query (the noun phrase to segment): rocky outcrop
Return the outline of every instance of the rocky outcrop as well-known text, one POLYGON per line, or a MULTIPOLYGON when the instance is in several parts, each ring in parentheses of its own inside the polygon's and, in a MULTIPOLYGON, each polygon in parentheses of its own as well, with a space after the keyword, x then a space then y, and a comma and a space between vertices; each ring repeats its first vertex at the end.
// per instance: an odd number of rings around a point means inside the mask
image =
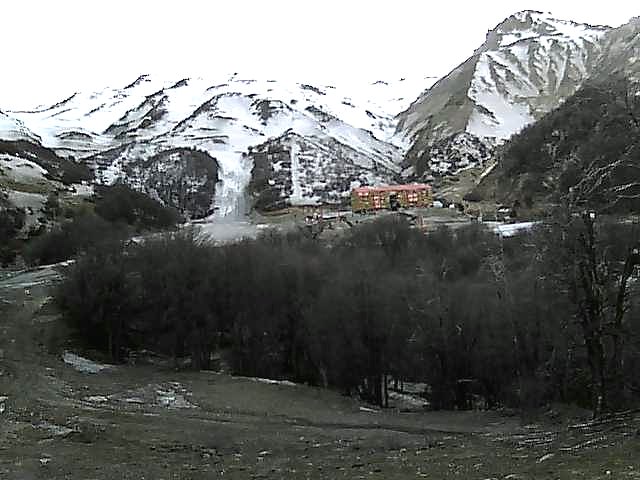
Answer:
POLYGON ((132 163, 126 167, 124 181, 128 184, 146 192, 150 196, 159 200, 164 204, 176 208, 185 218, 203 218, 213 213, 213 201, 216 185, 219 180, 217 160, 205 152, 187 148, 176 148, 157 153, 147 159, 132 163))
POLYGON ((345 202, 354 186, 393 182, 397 179, 398 169, 392 164, 388 164, 360 151, 329 137, 319 136, 304 136, 291 131, 248 150, 247 156, 253 165, 252 178, 250 186, 254 206, 260 210, 275 210, 291 205, 310 205, 319 203, 340 204, 345 202))

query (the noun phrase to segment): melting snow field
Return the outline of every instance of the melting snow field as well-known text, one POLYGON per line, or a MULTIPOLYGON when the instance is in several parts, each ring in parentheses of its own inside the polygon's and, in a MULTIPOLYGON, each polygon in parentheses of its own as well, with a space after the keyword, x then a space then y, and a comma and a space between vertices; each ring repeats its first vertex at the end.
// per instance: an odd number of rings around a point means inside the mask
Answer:
POLYGON ((231 218, 232 219, 214 217, 207 222, 194 224, 198 227, 201 234, 215 242, 220 243, 225 243, 237 241, 244 238, 251 239, 256 238, 261 229, 260 225, 256 225, 248 221, 231 218))
POLYGON ((214 202, 215 213, 214 217, 225 217, 242 218, 247 213, 244 199, 251 177, 251 173, 253 166, 249 157, 244 157, 240 154, 232 152, 216 152, 215 154, 220 166, 219 172, 220 180, 216 187, 216 192, 214 202))
POLYGON ((494 230, 499 236, 504 237, 509 237, 533 230, 534 227, 541 222, 519 222, 521 223, 505 224, 497 225, 494 230))
POLYGON ((101 364, 77 355, 70 352, 65 352, 62 358, 65 363, 71 366, 78 371, 85 373, 94 374, 99 373, 103 371, 113 369, 114 367, 113 365, 101 364))
POLYGON ((149 406, 162 407, 170 409, 192 409, 199 408, 188 399, 192 394, 183 385, 178 382, 164 382, 159 384, 150 384, 142 387, 108 395, 93 395, 85 397, 83 400, 88 403, 97 405, 114 404, 122 403, 130 405, 149 406))
POLYGON ((268 384, 273 385, 278 385, 283 386, 294 387, 298 385, 293 382, 286 380, 276 380, 264 378, 254 377, 231 377, 237 379, 243 379, 255 382, 268 384))

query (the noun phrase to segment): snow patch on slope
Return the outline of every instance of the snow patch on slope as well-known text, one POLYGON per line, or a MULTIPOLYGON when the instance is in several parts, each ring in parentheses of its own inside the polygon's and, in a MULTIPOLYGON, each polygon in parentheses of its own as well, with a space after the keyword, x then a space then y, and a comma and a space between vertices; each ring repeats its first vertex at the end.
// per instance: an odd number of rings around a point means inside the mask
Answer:
POLYGON ((101 364, 75 354, 70 352, 65 352, 62 358, 64 362, 80 372, 94 374, 98 373, 102 371, 112 369, 113 365, 101 364))
POLYGON ((497 28, 493 35, 497 38, 497 46, 479 54, 468 95, 473 104, 473 109, 466 126, 466 132, 481 137, 490 137, 503 140, 516 133, 556 106, 565 97, 574 92, 589 74, 591 53, 600 49, 599 40, 606 32, 605 28, 552 18, 539 12, 524 11, 512 16, 497 28))
POLYGON ((467 127, 466 132, 479 137, 492 137, 500 139, 507 138, 535 120, 529 109, 528 105, 515 102, 513 98, 506 97, 503 93, 498 91, 497 85, 489 80, 492 76, 491 65, 493 58, 491 53, 483 53, 479 60, 469 94, 476 107, 471 114, 467 127))
POLYGON ((22 141, 24 140, 36 143, 40 143, 40 138, 28 129, 23 122, 0 111, 0 140, 15 141, 22 141))

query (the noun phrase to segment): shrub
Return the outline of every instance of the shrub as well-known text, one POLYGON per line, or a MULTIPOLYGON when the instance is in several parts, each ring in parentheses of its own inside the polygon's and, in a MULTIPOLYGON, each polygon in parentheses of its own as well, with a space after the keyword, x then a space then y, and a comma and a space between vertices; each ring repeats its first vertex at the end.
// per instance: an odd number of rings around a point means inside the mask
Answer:
POLYGON ((85 255, 80 256, 69 272, 56 293, 56 301, 64 312, 70 325, 77 330, 84 342, 91 347, 106 351, 114 362, 121 361, 124 348, 127 344, 127 323, 130 317, 130 310, 134 296, 134 286, 127 274, 126 263, 128 258, 123 255, 123 248, 121 243, 114 241, 93 245, 85 255))
POLYGON ((24 209, 13 207, 3 195, 0 191, 0 265, 4 266, 12 263, 15 259, 19 248, 19 244, 16 237, 24 226, 25 220, 25 213, 24 209))
POLYGON ((98 215, 111 222, 122 222, 140 229, 161 229, 175 226, 180 220, 180 216, 175 209, 165 206, 141 192, 136 191, 122 184, 99 187, 96 192, 97 196, 95 210, 98 215))
POLYGON ((96 246, 109 243, 114 240, 126 238, 127 230, 123 225, 115 225, 92 213, 85 212, 80 215, 55 227, 50 231, 34 238, 26 245, 23 254, 26 262, 31 265, 55 263, 69 259, 81 252, 85 252, 96 246))

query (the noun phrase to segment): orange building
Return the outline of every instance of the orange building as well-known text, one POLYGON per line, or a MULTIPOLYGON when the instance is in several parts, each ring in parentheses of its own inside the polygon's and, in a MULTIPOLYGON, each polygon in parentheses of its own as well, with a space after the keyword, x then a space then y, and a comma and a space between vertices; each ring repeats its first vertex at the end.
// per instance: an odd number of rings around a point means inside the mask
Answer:
POLYGON ((431 187, 425 184, 410 184, 406 185, 399 185, 376 187, 363 187, 352 189, 351 198, 352 211, 362 211, 388 209, 393 210, 400 208, 422 208, 430 206, 432 200, 431 187))

